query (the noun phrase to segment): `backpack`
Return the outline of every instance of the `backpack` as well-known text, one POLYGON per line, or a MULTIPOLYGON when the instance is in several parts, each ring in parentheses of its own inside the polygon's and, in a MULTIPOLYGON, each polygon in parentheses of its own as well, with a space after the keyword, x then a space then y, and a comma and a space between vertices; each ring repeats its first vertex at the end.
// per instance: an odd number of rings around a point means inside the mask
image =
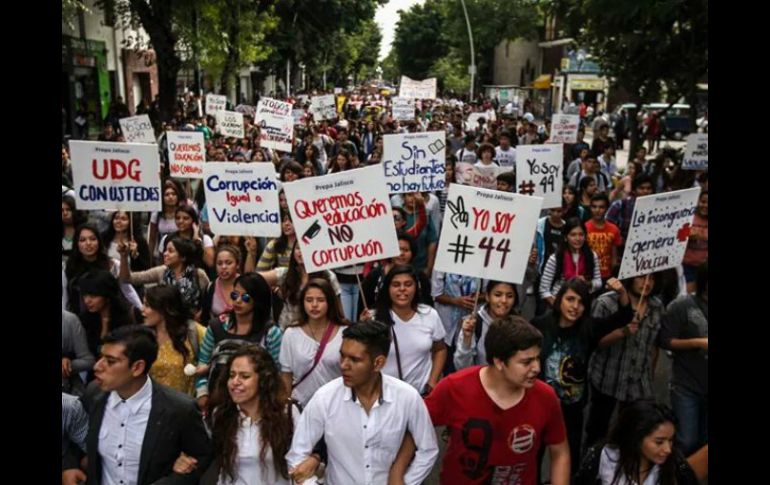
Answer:
POLYGON ((208 380, 209 392, 213 394, 217 381, 224 372, 230 357, 245 344, 257 344, 264 347, 267 332, 245 335, 234 335, 227 332, 224 328, 224 323, 218 319, 212 319, 209 327, 213 334, 215 345, 211 355, 208 380))

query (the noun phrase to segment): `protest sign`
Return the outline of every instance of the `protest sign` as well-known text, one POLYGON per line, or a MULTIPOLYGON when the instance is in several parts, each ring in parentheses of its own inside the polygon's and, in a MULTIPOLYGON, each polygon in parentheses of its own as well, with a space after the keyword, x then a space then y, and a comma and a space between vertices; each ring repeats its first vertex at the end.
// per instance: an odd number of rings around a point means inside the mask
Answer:
POLYGON ((311 106, 310 111, 316 121, 325 120, 332 120, 337 117, 336 110, 336 104, 335 95, 329 94, 330 95, 318 96, 314 96, 311 100, 311 106))
POLYGON ((226 110, 227 98, 225 95, 207 94, 206 97, 206 114, 214 117, 217 112, 226 110))
POLYGON ((306 121, 306 114, 304 109, 293 109, 292 112, 292 116, 294 125, 304 125, 306 121))
POLYGON ((578 115, 560 114, 553 114, 549 143, 577 143, 577 135, 580 123, 580 118, 578 115))
POLYGON ((543 208, 547 209, 562 206, 563 168, 563 144, 549 144, 547 145, 518 145, 516 155, 517 193, 524 195, 532 195, 544 198, 543 208))
POLYGON ((237 106, 236 106, 234 110, 236 112, 253 117, 255 116, 255 107, 249 105, 241 104, 237 106))
POLYGON ((440 271, 468 276, 520 284, 523 280, 535 235, 535 230, 541 207, 541 198, 452 184, 450 185, 434 269, 440 271))
POLYGON ((221 135, 228 137, 244 138, 245 135, 243 115, 240 113, 228 111, 218 111, 216 114, 216 121, 219 132, 221 135))
POLYGON ((464 162, 458 162, 455 166, 455 181, 460 184, 480 188, 495 190, 497 186, 497 176, 501 173, 512 170, 511 168, 498 166, 494 164, 486 167, 480 167, 470 163, 464 162))
POLYGON ((402 75, 399 90, 399 97, 421 99, 436 99, 436 78, 431 78, 420 81, 410 79, 409 77, 402 75))
POLYGON ((206 152, 204 136, 202 132, 173 132, 169 131, 167 135, 168 155, 170 175, 176 178, 195 178, 200 179, 203 175, 203 168, 206 152))
POLYGON ((473 112, 468 115, 467 125, 467 129, 471 131, 477 131, 481 129, 478 121, 483 118, 486 124, 488 121, 486 113, 482 112, 473 112))
POLYGON ((204 164, 203 181, 211 230, 218 235, 272 237, 279 237, 281 233, 280 211, 275 170, 272 164, 222 162, 204 164))
POLYGON ((412 121, 415 117, 415 107, 414 100, 410 98, 405 98, 397 97, 392 99, 392 113, 393 119, 401 121, 412 121))
POLYGON ((708 134, 690 134, 687 139, 687 144, 682 165, 682 169, 687 170, 708 170, 708 134))
POLYGON ((156 140, 153 127, 148 115, 145 114, 121 119, 119 121, 124 138, 127 143, 141 143, 156 144, 156 140))
POLYGON ((256 113, 255 120, 260 127, 260 146, 287 152, 291 152, 294 120, 292 116, 292 104, 269 98, 262 98, 259 102, 256 113))
POLYGON ((427 132, 384 135, 384 142, 382 163, 388 191, 394 193, 436 191, 445 190, 445 131, 427 132))
POLYGON ((701 188, 692 188, 683 190, 652 195, 636 198, 631 222, 618 278, 624 279, 660 271, 679 266, 682 262, 694 217, 701 188))
POLYGON ((160 163, 157 145, 124 143, 76 141, 72 140, 70 145, 73 179, 78 210, 94 210, 98 209, 132 211, 160 211, 162 206, 160 192, 160 163))
POLYGON ((324 176, 307 178, 283 184, 307 273, 389 258, 399 254, 390 201, 385 187, 385 179, 382 168, 377 165, 324 176))

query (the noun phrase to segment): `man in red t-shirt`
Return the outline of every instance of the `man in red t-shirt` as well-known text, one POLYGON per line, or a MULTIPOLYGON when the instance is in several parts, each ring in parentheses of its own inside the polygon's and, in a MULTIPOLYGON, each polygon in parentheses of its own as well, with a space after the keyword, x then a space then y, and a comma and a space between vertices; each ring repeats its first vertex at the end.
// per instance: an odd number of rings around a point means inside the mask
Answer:
POLYGON ((590 204, 591 218, 586 224, 587 242, 590 248, 597 254, 599 261, 602 280, 605 281, 611 277, 613 268, 618 265, 618 249, 623 243, 619 228, 613 223, 605 219, 606 214, 609 206, 609 197, 604 193, 598 193, 592 196, 590 204))
MULTIPOLYGON (((570 455, 563 418, 558 397, 550 386, 536 378, 540 371, 540 353, 543 336, 535 327, 519 316, 509 316, 495 321, 490 325, 485 342, 488 366, 474 366, 452 374, 441 380, 425 400, 434 426, 446 425, 449 432, 449 442, 442 466, 440 483, 456 485, 536 485, 538 453, 542 445, 547 446, 551 460, 550 480, 552 485, 569 485, 570 455)), ((403 446, 394 465, 395 470, 408 465, 411 452, 404 459, 403 448, 409 447, 408 440, 403 446)))

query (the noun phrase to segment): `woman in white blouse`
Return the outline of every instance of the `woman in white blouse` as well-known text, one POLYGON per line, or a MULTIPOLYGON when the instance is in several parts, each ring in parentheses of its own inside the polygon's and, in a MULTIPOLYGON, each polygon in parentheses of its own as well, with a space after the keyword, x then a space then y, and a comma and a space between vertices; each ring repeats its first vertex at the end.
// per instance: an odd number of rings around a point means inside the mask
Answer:
POLYGON ((397 266, 390 270, 383 283, 383 289, 377 303, 375 319, 389 325, 391 329, 392 344, 383 373, 396 377, 410 384, 422 394, 427 395, 438 382, 447 357, 447 350, 443 340, 445 336, 445 330, 438 314, 435 309, 419 303, 419 278, 415 269, 411 266, 397 266))
MULTIPOLYGON (((217 485, 290 485, 290 481, 285 456, 290 447, 294 428, 299 416, 299 409, 288 401, 288 393, 280 377, 278 368, 267 350, 255 345, 245 345, 234 353, 227 366, 228 379, 219 381, 220 386, 226 387, 227 392, 221 392, 225 400, 214 408, 212 419, 213 425, 212 434, 214 453, 213 470, 208 470, 201 479, 202 483, 207 483, 216 475, 217 485)), ((175 464, 174 471, 178 473, 189 473, 195 465, 194 459, 182 455, 175 464)))
POLYGON ((341 375, 340 364, 340 349, 342 341, 342 328, 347 322, 340 313, 335 293, 330 283, 324 279, 316 278, 309 281, 302 289, 299 296, 299 322, 289 326, 285 331, 281 344, 280 358, 281 374, 287 389, 292 389, 292 397, 304 407, 309 401, 317 389, 341 375))

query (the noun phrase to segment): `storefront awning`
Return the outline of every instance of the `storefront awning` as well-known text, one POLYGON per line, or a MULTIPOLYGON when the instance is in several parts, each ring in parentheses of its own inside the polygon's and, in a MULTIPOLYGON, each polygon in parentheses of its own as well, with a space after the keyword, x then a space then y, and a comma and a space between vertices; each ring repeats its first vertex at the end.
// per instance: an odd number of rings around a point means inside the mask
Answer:
POLYGON ((547 74, 543 74, 533 81, 533 88, 542 90, 551 88, 551 75, 547 74))

